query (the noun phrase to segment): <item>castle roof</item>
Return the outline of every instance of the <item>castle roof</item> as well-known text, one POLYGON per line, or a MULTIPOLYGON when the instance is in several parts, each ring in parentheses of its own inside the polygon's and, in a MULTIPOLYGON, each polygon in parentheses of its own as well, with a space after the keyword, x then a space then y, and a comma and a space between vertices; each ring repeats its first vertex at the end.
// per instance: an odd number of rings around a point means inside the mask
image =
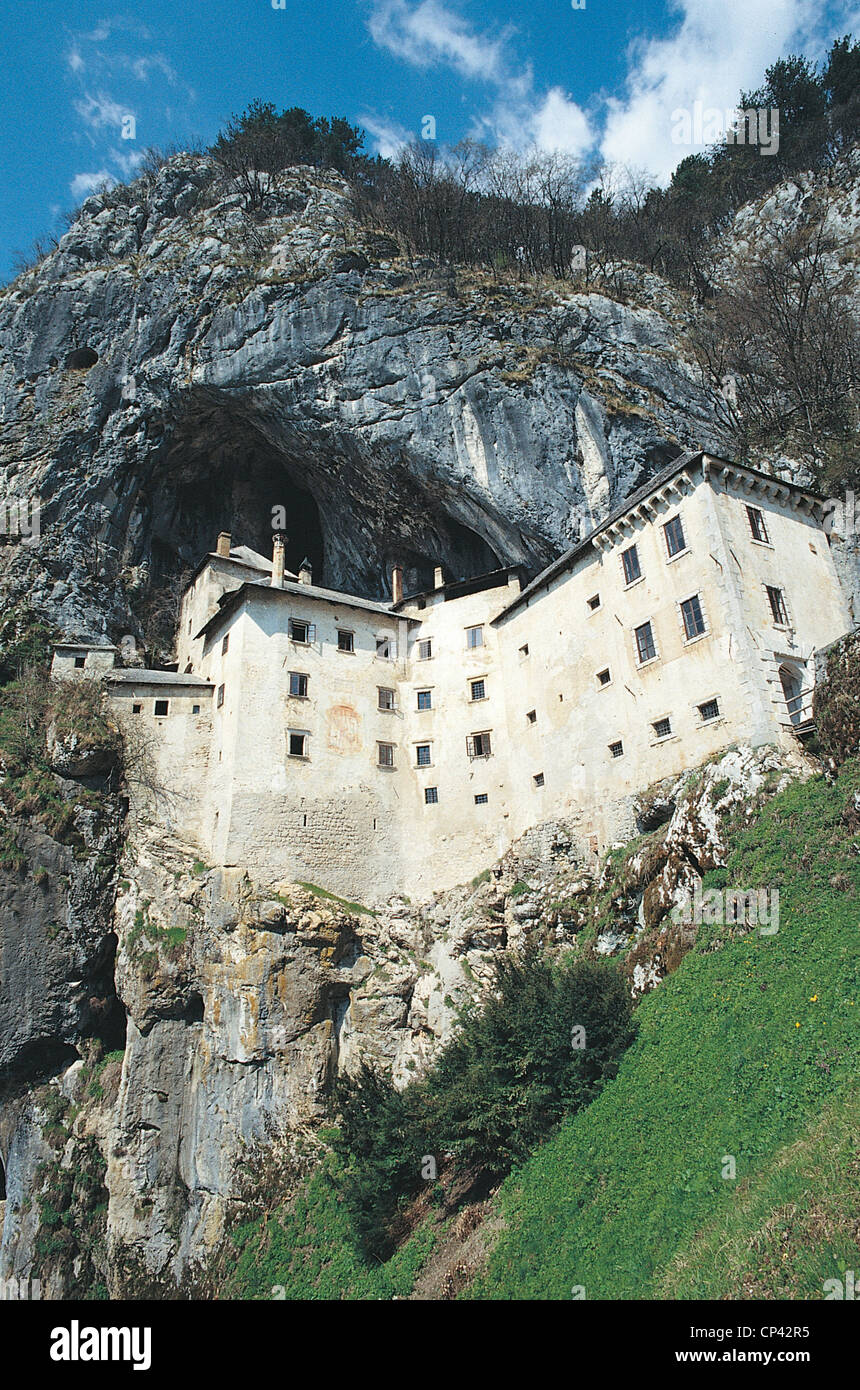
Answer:
POLYGON ((210 682, 192 674, 141 668, 113 669, 106 677, 108 684, 190 686, 212 690, 215 686, 210 682))
POLYGON ((558 575, 571 567, 589 550, 596 549, 595 540, 662 487, 688 468, 699 466, 706 458, 715 469, 741 472, 762 483, 778 487, 815 501, 821 501, 820 497, 809 489, 746 465, 736 464, 701 450, 683 452, 615 507, 601 523, 541 572, 492 620, 494 625, 500 622, 558 575))
POLYGON ((260 581, 246 581, 236 589, 230 591, 221 598, 218 611, 212 615, 195 636, 195 640, 201 637, 210 635, 220 626, 221 622, 234 613, 247 598, 273 597, 278 598, 310 598, 360 610, 374 612, 389 618, 397 616, 391 606, 313 585, 287 580, 282 588, 260 581))

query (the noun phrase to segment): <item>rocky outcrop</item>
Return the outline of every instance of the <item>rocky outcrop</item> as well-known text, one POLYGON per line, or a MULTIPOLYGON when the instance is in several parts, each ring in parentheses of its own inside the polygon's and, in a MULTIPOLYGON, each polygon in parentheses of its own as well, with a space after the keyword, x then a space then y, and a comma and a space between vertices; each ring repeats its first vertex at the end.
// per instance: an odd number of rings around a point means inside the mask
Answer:
POLYGON ((435 562, 463 576, 506 563, 544 564, 687 444, 718 443, 706 394, 680 348, 686 311, 677 296, 648 276, 636 304, 572 290, 502 282, 478 273, 440 273, 402 258, 392 240, 355 221, 349 189, 341 179, 298 169, 282 176, 279 203, 262 223, 245 216, 240 197, 218 187, 207 159, 177 155, 154 178, 89 198, 55 252, 0 295, 0 400, 5 424, 0 479, 8 493, 42 497, 41 539, 6 552, 4 583, 71 634, 94 638, 141 631, 154 590, 198 560, 222 527, 263 552, 271 543, 271 507, 286 507, 291 569, 308 554, 324 584, 376 598, 386 593, 392 557, 405 561, 407 586, 430 580, 435 562))

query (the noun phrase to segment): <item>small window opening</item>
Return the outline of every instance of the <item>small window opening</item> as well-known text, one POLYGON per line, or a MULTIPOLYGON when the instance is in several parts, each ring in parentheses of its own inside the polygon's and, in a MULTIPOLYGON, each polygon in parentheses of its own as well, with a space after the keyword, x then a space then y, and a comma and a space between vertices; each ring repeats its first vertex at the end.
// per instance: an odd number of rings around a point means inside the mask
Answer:
POLYGON ((384 688, 378 687, 378 709, 386 711, 393 711, 395 708, 395 690, 388 688, 384 688))
POLYGON ((311 642, 311 626, 307 621, 290 618, 288 625, 288 632, 290 639, 300 644, 307 645, 311 642))
POLYGON ((483 700, 486 697, 485 682, 482 678, 471 682, 471 701, 483 700))
POLYGON ((484 793, 474 795, 474 800, 475 805, 484 805, 488 804, 488 794, 484 793))
POLYGON ((531 709, 533 710, 528 711, 526 716, 529 723, 534 725, 537 717, 535 709, 531 709))
POLYGON ((225 698, 225 687, 222 683, 218 688, 216 698, 216 704, 219 709, 223 706, 225 698))
POLYGON ((480 625, 466 628, 466 645, 469 650, 483 646, 483 625, 480 625))
POLYGON ((629 585, 637 579, 641 577, 641 569, 638 554, 637 546, 634 544, 624 551, 621 556, 625 583, 629 585))
POLYGON ((169 700, 155 700, 154 711, 156 717, 166 717, 169 712, 169 700))
POLYGON ((597 673, 597 679, 601 687, 608 685, 611 681, 610 668, 605 668, 597 673))
POLYGON ((649 620, 635 629, 638 660, 640 664, 652 659, 656 656, 656 650, 651 623, 649 620))
POLYGON ((418 642, 418 660, 429 660, 432 656, 432 639, 424 639, 418 642))
POLYGON ((468 757, 472 758, 489 757, 491 754, 491 739, 490 732, 485 731, 472 734, 467 740, 468 757))
POLYGON ((198 704, 192 704, 192 714, 199 714, 202 707, 198 704))
POLYGON ((699 596, 694 595, 680 603, 686 641, 706 633, 706 625, 699 596))
POLYGON ((767 585, 766 589, 774 623, 783 626, 788 626, 788 615, 783 590, 778 587, 767 585))
POLYGON ((229 648, 229 634, 224 636, 222 641, 221 652, 222 656, 226 654, 229 648))
POLYGON ((610 743, 609 748, 610 753, 613 758, 619 758, 623 756, 623 744, 621 740, 610 743))
POLYGON ((719 703, 716 698, 704 702, 698 706, 698 711, 703 722, 708 722, 718 718, 720 713, 719 703))
POLYGON ((393 659, 393 642, 390 636, 385 635, 383 636, 378 636, 376 640, 376 654, 378 658, 388 660, 393 659))
POLYGON ((438 804, 438 788, 434 787, 426 787, 424 793, 425 804, 438 804))
POLYGON ((379 767, 394 768, 394 753, 395 745, 387 743, 377 743, 378 755, 378 763, 379 767))
POLYGON ((535 774, 533 778, 534 784, 537 787, 544 787, 544 775, 541 771, 541 773, 535 774))
POLYGON ((76 669, 83 669, 85 666, 86 658, 83 656, 79 656, 74 658, 74 665, 76 669))
POLYGON ((307 756, 307 734, 302 732, 290 732, 288 736, 288 752, 291 757, 303 758, 307 756))
POLYGON ((418 710, 428 710, 432 708, 432 692, 429 690, 417 691, 417 706, 418 710))
POLYGON ((752 535, 754 539, 765 544, 769 544, 769 538, 763 514, 760 509, 752 506, 747 506, 746 509, 752 535))
POLYGON ((142 711, 142 703, 133 703, 132 708, 132 714, 140 714, 142 711))
POLYGON ((669 717, 664 717, 653 722, 652 726, 657 739, 668 737, 672 731, 669 717))
POLYGON ((668 554, 670 558, 686 549, 686 545, 683 528, 680 516, 676 515, 663 526, 668 554))
POLYGON ((595 611, 601 606, 600 594, 594 594, 586 601, 590 610, 595 611))
POLYGON ((345 630, 338 630, 338 651, 349 653, 354 653, 354 632, 345 630))
POLYGON ((291 697, 304 699, 308 697, 309 679, 307 673, 295 672, 289 672, 289 692, 291 697))
POLYGON ((431 744, 422 744, 416 746, 416 767, 425 767, 430 766, 432 761, 431 754, 431 744))

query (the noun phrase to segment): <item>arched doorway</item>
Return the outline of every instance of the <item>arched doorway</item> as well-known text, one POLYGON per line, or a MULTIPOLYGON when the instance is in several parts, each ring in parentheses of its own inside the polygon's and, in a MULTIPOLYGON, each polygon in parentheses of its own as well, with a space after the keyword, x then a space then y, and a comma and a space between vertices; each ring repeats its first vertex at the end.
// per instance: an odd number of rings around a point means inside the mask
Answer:
POLYGON ((796 667, 783 664, 779 669, 779 675, 787 708, 792 724, 796 726, 803 722, 803 672, 796 667))

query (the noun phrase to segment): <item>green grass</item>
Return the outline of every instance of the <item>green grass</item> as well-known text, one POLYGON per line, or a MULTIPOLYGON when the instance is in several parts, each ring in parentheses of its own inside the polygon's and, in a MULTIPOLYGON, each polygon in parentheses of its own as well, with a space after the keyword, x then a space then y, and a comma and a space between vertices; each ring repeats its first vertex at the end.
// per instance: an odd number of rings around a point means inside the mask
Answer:
POLYGON ((314 1174, 308 1179, 288 1208, 238 1228, 233 1237, 237 1250, 236 1268, 222 1296, 245 1299, 330 1300, 385 1300, 407 1296, 436 1239, 435 1227, 422 1227, 384 1264, 367 1264, 356 1248, 349 1217, 337 1191, 337 1160, 329 1153, 314 1174))
POLYGON ((298 881, 297 886, 309 892, 314 896, 334 902, 346 910, 356 914, 375 915, 372 910, 358 903, 346 900, 312 883, 298 881))
POLYGON ((780 890, 780 926, 776 936, 732 936, 724 927, 703 927, 696 948, 638 1010, 639 1034, 614 1080, 588 1109, 572 1119, 504 1184, 500 1197, 506 1225, 483 1276, 462 1296, 491 1299, 567 1299, 574 1285, 584 1285, 587 1299, 744 1297, 744 1279, 758 1279, 756 1297, 822 1298, 822 1281, 860 1263, 857 1226, 845 1218, 860 1205, 857 1165, 851 1166, 851 1095, 860 1055, 860 866, 841 813, 860 780, 856 766, 846 768, 833 788, 820 779, 791 786, 764 805, 750 825, 737 824, 731 833, 727 887, 780 890), (828 1180, 818 1171, 827 1154, 844 1156, 828 1180), (734 1180, 723 1177, 729 1155, 737 1166, 734 1180), (813 1217, 809 1195, 830 1216, 813 1217), (796 1235, 785 1240, 784 1222, 795 1223, 796 1235))

